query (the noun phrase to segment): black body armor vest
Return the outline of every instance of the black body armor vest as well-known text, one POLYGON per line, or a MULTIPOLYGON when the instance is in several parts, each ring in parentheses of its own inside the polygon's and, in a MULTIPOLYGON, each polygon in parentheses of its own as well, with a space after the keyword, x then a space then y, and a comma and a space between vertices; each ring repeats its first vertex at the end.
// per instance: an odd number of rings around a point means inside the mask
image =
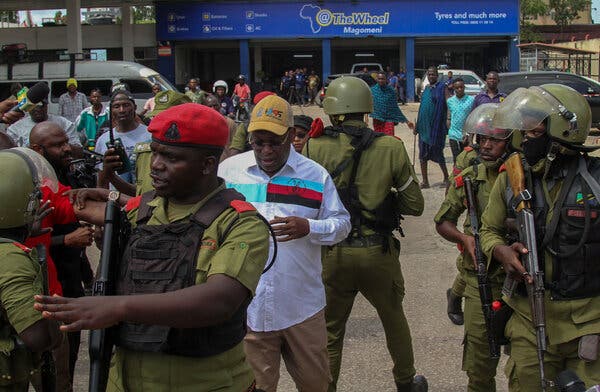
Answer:
MULTIPOLYGON (((137 224, 131 235, 124 253, 117 284, 117 295, 129 295, 171 292, 195 285, 197 259, 204 231, 222 213, 230 207, 230 202, 234 200, 244 200, 243 196, 233 189, 225 189, 214 196, 188 221, 181 221, 163 225, 146 225, 152 214, 152 209, 146 203, 154 198, 153 191, 144 194, 138 211, 137 224)), ((241 342, 246 333, 246 311, 249 301, 241 305, 232 318, 221 324, 207 327, 179 329, 167 326, 126 323, 119 324, 118 345, 131 350, 150 352, 163 352, 168 354, 195 357, 208 357, 227 351, 241 342)), ((218 244, 222 243, 224 238, 220 238, 218 244)))
POLYGON ((533 202, 532 207, 535 217, 537 242, 539 253, 540 269, 544 270, 544 251, 548 251, 552 256, 552 276, 546 276, 546 288, 551 290, 552 300, 568 300, 593 297, 600 295, 600 186, 597 181, 600 177, 600 160, 582 156, 574 158, 568 163, 571 167, 565 177, 561 178, 562 188, 557 198, 551 221, 546 223, 547 209, 540 180, 533 180, 533 202))

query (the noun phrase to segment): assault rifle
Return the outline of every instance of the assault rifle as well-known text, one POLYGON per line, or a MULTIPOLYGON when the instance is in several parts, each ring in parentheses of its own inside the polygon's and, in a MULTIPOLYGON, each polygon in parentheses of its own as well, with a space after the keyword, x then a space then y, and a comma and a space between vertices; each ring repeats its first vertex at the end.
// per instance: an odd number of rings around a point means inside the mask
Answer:
POLYGON ((478 286, 481 304, 484 317, 489 346, 490 358, 495 359, 500 357, 500 344, 498 343, 492 330, 492 319, 494 315, 492 308, 493 298, 492 289, 487 276, 487 261, 481 249, 479 229, 479 222, 477 212, 475 197, 473 189, 472 180, 468 177, 464 177, 464 185, 468 214, 470 221, 471 229, 475 242, 475 253, 477 269, 477 274, 478 286))
MULTIPOLYGON (((54 359, 50 350, 42 351, 40 372, 41 378, 41 384, 42 392, 56 392, 56 372, 54 359)), ((49 295, 48 280, 48 273, 46 253, 45 245, 39 244, 36 249, 41 270, 43 295, 49 295)))
MULTIPOLYGON (((529 253, 519 256, 527 273, 534 280, 532 285, 525 283, 530 306, 533 326, 535 328, 538 360, 540 369, 541 390, 545 392, 552 383, 546 380, 544 366, 544 354, 547 349, 545 320, 544 285, 544 274, 539 267, 534 216, 530 206, 531 194, 525 187, 525 176, 521 158, 518 153, 513 153, 505 162, 506 169, 513 196, 512 206, 515 211, 520 242, 524 245, 529 253)), ((504 294, 511 297, 516 287, 516 281, 507 275, 503 289, 504 294)))
MULTIPOLYGON (((108 200, 106 204, 102 248, 98 276, 94 284, 93 291, 93 296, 115 295, 115 278, 121 255, 121 246, 123 242, 123 222, 121 218, 120 207, 116 201, 108 200)), ((110 328, 90 331, 89 338, 90 371, 89 382, 89 392, 106 392, 107 382, 111 356, 117 332, 114 326, 110 328)))

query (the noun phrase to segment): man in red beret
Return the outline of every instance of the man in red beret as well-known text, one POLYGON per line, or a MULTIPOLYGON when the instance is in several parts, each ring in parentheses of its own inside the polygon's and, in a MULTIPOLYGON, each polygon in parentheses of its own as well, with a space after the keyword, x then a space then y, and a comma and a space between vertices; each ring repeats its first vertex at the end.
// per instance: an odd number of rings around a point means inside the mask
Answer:
MULTIPOLYGON (((123 256, 116 284, 116 296, 72 298, 37 296, 35 305, 45 318, 63 321, 62 331, 106 328, 118 324, 118 340, 109 375, 107 391, 143 390, 163 392, 189 390, 231 392, 254 391, 254 376, 245 358, 242 341, 246 333, 246 309, 254 294, 268 255, 269 245, 269 231, 254 208, 237 191, 226 189, 223 180, 217 177, 219 157, 227 140, 227 124, 219 113, 205 106, 189 103, 167 109, 152 120, 148 129, 152 136, 151 176, 154 190, 131 199, 107 190, 86 191, 96 200, 109 197, 123 205, 132 228, 123 256)), ((77 203, 86 220, 99 224, 103 214, 96 208, 85 214, 88 206, 77 203)))

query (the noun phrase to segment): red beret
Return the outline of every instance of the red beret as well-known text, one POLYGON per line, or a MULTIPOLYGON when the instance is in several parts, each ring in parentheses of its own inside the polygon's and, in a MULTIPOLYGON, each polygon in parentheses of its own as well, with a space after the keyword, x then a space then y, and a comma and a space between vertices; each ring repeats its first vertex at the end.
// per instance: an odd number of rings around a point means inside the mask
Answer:
POLYGON ((148 131, 152 134, 152 138, 155 142, 178 146, 200 146, 223 147, 226 145, 228 138, 228 126, 224 117, 217 111, 204 105, 193 103, 187 103, 171 107, 161 112, 153 118, 148 127, 148 131))
POLYGON ((262 91, 255 95, 254 99, 253 100, 254 105, 258 104, 262 99, 266 97, 271 95, 275 95, 275 93, 270 91, 262 91))

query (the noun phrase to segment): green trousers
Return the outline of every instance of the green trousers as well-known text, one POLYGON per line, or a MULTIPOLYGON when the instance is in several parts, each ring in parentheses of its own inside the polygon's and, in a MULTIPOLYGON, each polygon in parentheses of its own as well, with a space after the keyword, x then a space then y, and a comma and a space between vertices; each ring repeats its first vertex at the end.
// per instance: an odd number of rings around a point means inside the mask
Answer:
POLYGON ((335 246, 323 260, 323 276, 325 287, 327 304, 325 309, 328 337, 328 348, 332 380, 329 391, 335 391, 341 365, 344 334, 347 320, 350 314, 356 295, 360 292, 376 309, 384 329, 388 348, 394 364, 393 375, 396 383, 410 383, 415 375, 414 360, 410 331, 403 309, 402 303, 404 296, 404 282, 399 261, 399 252, 392 246, 390 251, 384 253, 381 246, 363 247, 365 248, 335 246))
POLYGON ((463 343, 463 357, 462 370, 466 372, 468 376, 468 392, 491 392, 496 391, 495 376, 499 359, 490 359, 489 347, 487 337, 487 333, 480 299, 469 297, 465 298, 464 321, 464 327, 465 331, 463 343))
MULTIPOLYGON (((506 326, 506 334, 511 343, 511 356, 505 368, 506 375, 509 380, 509 392, 515 392, 539 391, 541 389, 539 367, 536 348, 536 338, 530 322, 515 311, 506 326)), ((544 357, 544 366, 547 379, 554 381, 559 373, 567 369, 573 370, 585 384, 589 387, 600 383, 600 359, 590 362, 586 362, 578 358, 578 351, 579 339, 560 344, 549 345, 544 357)), ((547 322, 552 322, 547 318, 547 322)))
POLYGON ((466 283, 463 277, 461 272, 458 272, 453 283, 452 288, 452 292, 455 296, 460 297, 464 297, 464 293, 466 285, 466 283))

